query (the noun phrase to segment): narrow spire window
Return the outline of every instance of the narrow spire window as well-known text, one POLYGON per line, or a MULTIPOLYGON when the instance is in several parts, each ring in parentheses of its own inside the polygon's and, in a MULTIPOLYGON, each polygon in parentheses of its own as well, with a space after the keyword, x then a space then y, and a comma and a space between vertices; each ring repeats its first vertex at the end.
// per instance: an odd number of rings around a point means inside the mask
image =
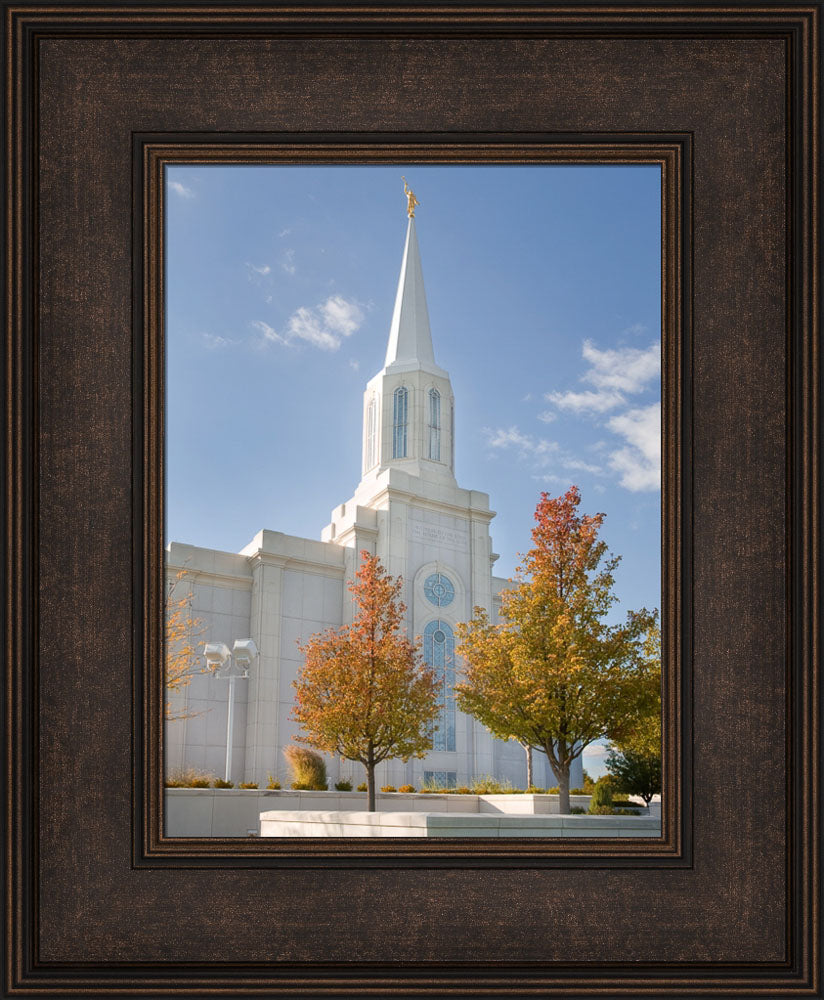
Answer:
POLYGON ((454 474, 455 437, 454 416, 454 404, 450 406, 450 430, 449 443, 450 465, 451 470, 454 474))
POLYGON ((440 461, 441 453, 441 419, 440 394, 435 388, 429 389, 429 458, 436 461, 440 461))
POLYGON ((394 391, 393 404, 393 458, 405 458, 407 454, 408 393, 406 387, 399 387, 394 391))
POLYGON ((377 407, 376 400, 373 396, 367 405, 366 422, 366 434, 364 464, 364 473, 373 468, 377 463, 377 407))

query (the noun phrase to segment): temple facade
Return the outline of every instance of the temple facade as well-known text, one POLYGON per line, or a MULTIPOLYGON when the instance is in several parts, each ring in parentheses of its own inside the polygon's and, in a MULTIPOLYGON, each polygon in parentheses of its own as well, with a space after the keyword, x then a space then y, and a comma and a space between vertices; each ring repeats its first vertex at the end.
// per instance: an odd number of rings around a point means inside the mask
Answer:
MULTIPOLYGON (((448 374, 435 360, 412 205, 384 366, 367 384, 364 394, 361 479, 351 498, 335 507, 319 541, 264 529, 238 554, 171 542, 167 550, 167 574, 170 584, 184 570, 181 585, 192 592, 192 613, 206 625, 201 640, 232 645, 235 640, 252 638, 257 651, 245 677, 233 682, 231 780, 256 782, 263 788, 271 775, 286 787, 291 777, 282 752, 298 730, 289 718, 295 694, 292 685, 302 661, 298 646, 315 633, 352 621, 353 603, 346 584, 353 578, 361 550, 377 555, 389 574, 402 577, 408 636, 421 638, 423 657, 436 668, 442 684, 442 711, 433 749, 423 760, 388 760, 377 768, 377 785, 420 785, 427 780, 458 786, 470 783, 474 776, 490 775, 526 787, 526 757, 521 745, 496 739, 479 723, 456 708, 453 690, 456 668, 455 625, 471 618, 474 606, 484 607, 495 622, 506 580, 495 576, 490 526, 494 516, 487 493, 460 487, 455 479, 455 400, 448 374)), ((192 767, 224 776, 230 683, 212 671, 194 677, 190 685, 172 694, 171 713, 182 717, 166 723, 166 768, 192 767)), ((362 765, 327 757, 329 780, 364 781, 362 765)), ((534 753, 534 782, 544 788, 557 783, 544 754, 534 753)), ((571 787, 582 785, 581 758, 572 767, 571 787)))

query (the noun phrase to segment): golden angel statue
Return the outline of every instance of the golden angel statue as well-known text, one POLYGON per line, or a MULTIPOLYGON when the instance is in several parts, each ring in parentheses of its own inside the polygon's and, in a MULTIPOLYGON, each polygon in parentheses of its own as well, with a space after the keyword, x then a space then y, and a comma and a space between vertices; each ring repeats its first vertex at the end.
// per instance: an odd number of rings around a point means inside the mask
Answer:
POLYGON ((408 201, 407 210, 409 218, 414 218, 415 214, 415 207, 419 205, 420 203, 412 191, 408 186, 405 177, 401 177, 404 182, 404 193, 406 194, 408 201))

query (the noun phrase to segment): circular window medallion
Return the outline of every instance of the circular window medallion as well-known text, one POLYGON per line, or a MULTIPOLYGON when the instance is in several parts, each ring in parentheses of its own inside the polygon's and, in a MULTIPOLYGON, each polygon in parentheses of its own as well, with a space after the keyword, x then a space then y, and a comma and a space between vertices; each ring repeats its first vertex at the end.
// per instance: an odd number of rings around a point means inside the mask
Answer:
POLYGON ((424 591, 427 598, 431 603, 438 607, 444 607, 449 605, 454 599, 454 587, 449 578, 442 574, 438 573, 429 576, 424 583, 424 591))
POLYGON ((444 643, 446 639, 446 635, 442 630, 438 629, 433 634, 433 639, 436 643, 440 644, 444 643))

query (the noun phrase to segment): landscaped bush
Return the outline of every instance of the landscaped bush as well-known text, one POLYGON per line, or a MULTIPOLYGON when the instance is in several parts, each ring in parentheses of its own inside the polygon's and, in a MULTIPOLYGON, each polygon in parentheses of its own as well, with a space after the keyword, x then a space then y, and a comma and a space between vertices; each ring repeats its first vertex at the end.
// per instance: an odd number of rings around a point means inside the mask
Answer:
POLYGON ((218 789, 228 789, 234 787, 234 783, 223 779, 216 778, 213 783, 213 786, 218 789))
POLYGON ((388 793, 393 792, 397 792, 397 789, 391 785, 381 786, 381 792, 388 793))
POLYGON ((452 790, 453 793, 458 794, 471 794, 471 789, 466 786, 461 786, 452 790))
POLYGON ((186 769, 178 769, 171 772, 167 776, 165 780, 165 787, 173 788, 177 787, 182 788, 209 788, 214 776, 193 768, 186 769))
POLYGON ((591 803, 589 809, 589 814, 594 815, 614 815, 617 811, 610 805, 601 805, 593 806, 591 803))
POLYGON ((257 789, 259 785, 255 782, 241 782, 238 787, 241 789, 257 789))
POLYGON ((549 794, 559 794, 560 790, 559 786, 553 786, 549 788, 548 787, 547 792, 549 794))
POLYGON ((408 794, 417 792, 415 786, 409 784, 405 784, 400 786, 398 790, 399 792, 408 794))
POLYGON ((615 814, 624 815, 640 815, 640 809, 622 808, 614 808, 613 811, 615 814))
POLYGON ((290 745, 285 748, 283 752, 287 762, 292 772, 292 788, 302 790, 328 790, 326 765, 320 754, 306 747, 290 745))
POLYGON ((473 778, 471 785, 471 792, 474 794, 509 794, 517 791, 509 780, 502 782, 490 775, 484 775, 473 778))
POLYGON ((592 795, 589 808, 590 814, 598 814, 597 811, 603 807, 612 807, 613 797, 612 782, 601 777, 596 783, 592 795))
POLYGON ((347 780, 342 780, 335 783, 334 787, 337 791, 341 791, 348 792, 352 790, 352 785, 351 781, 347 780))
POLYGON ((572 806, 570 809, 570 814, 586 814, 586 810, 582 807, 578 806, 572 806))
POLYGON ((583 788, 574 788, 570 789, 570 795, 579 795, 590 794, 583 788))
POLYGON ((367 783, 363 782, 358 785, 356 790, 359 792, 366 792, 368 789, 367 783))
POLYGON ((526 790, 526 794, 543 794, 545 791, 545 789, 540 787, 534 786, 529 786, 526 790))
POLYGON ((447 793, 453 790, 433 780, 424 781, 421 787, 421 793, 434 794, 447 793))
POLYGON ((267 786, 266 786, 268 790, 280 790, 281 786, 280 782, 274 779, 273 775, 269 774, 268 776, 267 786))

